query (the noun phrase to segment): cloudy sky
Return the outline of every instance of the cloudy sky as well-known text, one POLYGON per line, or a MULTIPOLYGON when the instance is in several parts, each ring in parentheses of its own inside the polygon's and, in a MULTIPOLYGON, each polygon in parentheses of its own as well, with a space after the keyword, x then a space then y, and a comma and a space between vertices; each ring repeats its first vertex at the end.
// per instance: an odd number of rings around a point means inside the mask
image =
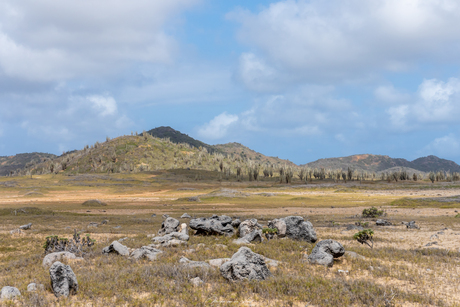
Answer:
POLYGON ((238 142, 267 155, 288 159, 300 164, 322 158, 367 153, 411 159, 432 154, 460 162, 460 2, 456 0, 327 0, 292 1, 140 0, 95 0, 65 1, 43 0, 0 0, 0 156, 36 151, 58 154, 111 138, 161 126, 169 126, 210 144, 238 142))

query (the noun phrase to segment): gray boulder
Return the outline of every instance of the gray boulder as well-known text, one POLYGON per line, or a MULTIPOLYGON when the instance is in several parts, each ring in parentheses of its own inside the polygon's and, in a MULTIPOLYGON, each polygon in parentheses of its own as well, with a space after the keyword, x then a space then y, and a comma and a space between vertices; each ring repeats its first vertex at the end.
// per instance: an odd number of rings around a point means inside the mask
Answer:
POLYGON ((312 224, 308 221, 304 221, 303 217, 299 216, 290 216, 283 219, 286 224, 286 237, 296 240, 306 241, 314 244, 317 240, 317 236, 312 224))
POLYGON ((255 231, 255 230, 262 229, 262 227, 259 223, 258 225, 257 219, 251 219, 241 222, 238 228, 238 236, 241 238, 245 237, 246 235, 255 231))
POLYGON ((286 236, 286 221, 285 223, 284 219, 275 219, 273 220, 268 222, 268 228, 277 229, 277 236, 280 238, 282 238, 286 236))
POLYGON ((185 213, 180 217, 183 218, 192 218, 189 214, 185 213))
POLYGON ((226 279, 230 281, 253 280, 264 280, 272 275, 267 266, 264 257, 251 251, 248 247, 241 247, 232 257, 230 260, 222 264, 220 268, 221 275, 226 279))
POLYGON ((173 232, 177 232, 179 229, 180 222, 178 220, 171 217, 169 217, 164 220, 158 233, 160 236, 168 234, 173 232))
POLYGON ((220 268, 224 263, 229 261, 230 260, 232 259, 228 258, 217 258, 215 259, 211 259, 206 261, 211 265, 211 266, 220 268))
POLYGON ((419 229, 419 226, 415 224, 415 221, 410 221, 412 222, 402 222, 402 224, 403 224, 407 227, 405 228, 412 229, 419 229))
POLYGON ((163 243, 176 239, 183 241, 187 241, 189 240, 189 236, 188 235, 181 232, 173 232, 166 235, 152 238, 152 241, 159 244, 163 243))
POLYGON ((76 276, 69 265, 65 265, 58 261, 57 261, 49 269, 51 281, 51 286, 56 297, 60 297, 63 296, 67 297, 72 294, 73 295, 78 292, 78 284, 76 276))
POLYGON ((113 241, 110 245, 104 248, 103 247, 102 253, 104 254, 115 253, 123 256, 127 256, 129 255, 129 251, 128 248, 119 242, 117 241, 113 241))
POLYGON ((209 263, 202 261, 193 261, 185 257, 181 257, 179 261, 183 266, 190 268, 198 268, 196 267, 203 268, 209 268, 211 267, 209 263))
POLYGON ((202 281, 200 277, 197 277, 190 279, 190 283, 195 287, 201 286, 204 282, 202 281))
POLYGON ((240 245, 245 244, 249 244, 255 242, 253 243, 258 243, 262 242, 263 239, 261 230, 253 230, 252 232, 247 234, 243 237, 233 241, 233 243, 240 245))
POLYGON ((376 225, 379 226, 392 226, 392 223, 384 219, 379 219, 376 221, 376 225))
POLYGON ((142 258, 146 258, 151 261, 156 261, 161 253, 163 253, 161 250, 157 249, 152 246, 141 246, 143 247, 134 250, 130 255, 130 257, 136 260, 138 260, 142 258))
POLYGON ((209 218, 203 218, 191 219, 189 224, 190 228, 196 230, 196 235, 225 235, 232 236, 235 230, 231 225, 232 221, 230 217, 224 215, 220 216, 214 215, 209 218))
POLYGON ((84 259, 80 257, 76 257, 76 255, 70 252, 65 251, 63 252, 57 252, 51 253, 45 256, 42 263, 43 267, 48 268, 54 263, 54 262, 63 260, 64 258, 74 260, 82 260, 84 259))
POLYGON ((338 242, 334 240, 329 239, 323 240, 317 243, 311 254, 308 257, 308 261, 313 264, 318 264, 330 267, 334 266, 333 265, 334 258, 339 258, 345 254, 345 250, 343 246, 338 242))
POLYGON ((238 219, 236 219, 231 222, 231 226, 235 228, 238 228, 241 223, 242 222, 238 219))
POLYGON ((11 300, 19 296, 21 296, 21 294, 19 290, 17 288, 9 286, 4 286, 1 290, 0 299, 3 300, 11 300))
POLYGON ((31 229, 32 225, 32 223, 28 223, 28 224, 20 226, 19 229, 23 230, 27 230, 31 229))

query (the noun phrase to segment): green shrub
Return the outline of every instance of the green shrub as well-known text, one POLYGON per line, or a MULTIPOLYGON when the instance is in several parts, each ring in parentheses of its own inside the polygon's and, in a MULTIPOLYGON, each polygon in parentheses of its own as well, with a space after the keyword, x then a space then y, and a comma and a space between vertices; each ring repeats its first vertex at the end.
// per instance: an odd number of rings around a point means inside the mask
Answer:
POLYGON ((383 210, 378 210, 377 208, 373 207, 372 208, 364 209, 362 213, 362 216, 368 218, 374 218, 380 216, 381 216, 385 213, 384 212, 383 210))
POLYGON ((455 218, 460 218, 460 213, 456 215, 455 218))
POLYGON ((359 233, 354 234, 353 239, 358 241, 359 243, 368 245, 371 248, 373 248, 373 237, 374 233, 372 229, 364 229, 364 230, 357 232, 359 233))
POLYGON ((278 230, 277 228, 263 228, 262 230, 263 234, 269 233, 270 234, 275 234, 279 231, 278 230))

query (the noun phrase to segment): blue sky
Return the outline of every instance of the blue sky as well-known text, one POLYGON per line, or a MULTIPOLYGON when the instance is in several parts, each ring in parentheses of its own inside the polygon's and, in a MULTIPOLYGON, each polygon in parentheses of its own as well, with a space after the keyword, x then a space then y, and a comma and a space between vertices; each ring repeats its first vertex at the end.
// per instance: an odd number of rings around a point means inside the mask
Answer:
POLYGON ((410 159, 433 154, 460 163, 460 2, 452 0, 214 1, 209 0, 127 1, 116 0, 78 1, 26 0, 22 1, 0 0, 0 155, 37 151, 58 154, 103 140, 161 126, 169 126, 210 144, 238 142, 264 154, 287 159, 300 164, 322 158, 367 153, 410 159))

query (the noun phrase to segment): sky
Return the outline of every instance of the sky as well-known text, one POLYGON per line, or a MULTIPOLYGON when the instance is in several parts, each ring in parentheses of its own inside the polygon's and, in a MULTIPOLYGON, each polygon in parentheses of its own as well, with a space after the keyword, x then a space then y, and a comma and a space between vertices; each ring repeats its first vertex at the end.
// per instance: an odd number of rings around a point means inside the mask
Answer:
POLYGON ((0 156, 29 152, 44 152, 58 154, 119 136, 163 126, 169 126, 209 144, 238 142, 266 155, 275 156, 301 164, 323 158, 362 154, 379 154, 412 160, 422 156, 434 155, 460 163, 460 2, 456 0, 329 0, 289 1, 191 0, 82 0, 78 1, 30 0, 0 0, 0 156))

